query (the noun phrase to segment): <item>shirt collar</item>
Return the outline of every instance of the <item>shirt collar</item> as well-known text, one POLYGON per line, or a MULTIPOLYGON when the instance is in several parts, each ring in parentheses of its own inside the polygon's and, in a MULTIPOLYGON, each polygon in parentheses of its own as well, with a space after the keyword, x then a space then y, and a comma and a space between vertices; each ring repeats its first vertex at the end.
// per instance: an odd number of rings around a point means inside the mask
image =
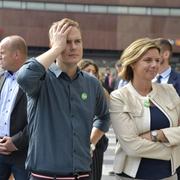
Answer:
MULTIPOLYGON (((54 63, 52 64, 51 65, 49 68, 50 71, 58 78, 61 74, 63 72, 60 68, 59 66, 58 66, 54 63)), ((79 74, 83 75, 83 73, 78 67, 77 69, 77 73, 76 71, 77 77, 79 74)))
POLYGON ((49 69, 56 77, 60 77, 59 76, 62 72, 62 71, 59 66, 58 66, 54 63, 50 65, 52 66, 49 67, 49 69))
POLYGON ((7 71, 4 71, 4 75, 6 79, 7 77, 16 79, 18 74, 18 71, 13 73, 9 71, 5 70, 7 71))
POLYGON ((171 71, 171 67, 169 67, 169 68, 164 71, 164 72, 160 74, 162 77, 162 78, 166 78, 168 75, 169 77, 169 75, 171 71))

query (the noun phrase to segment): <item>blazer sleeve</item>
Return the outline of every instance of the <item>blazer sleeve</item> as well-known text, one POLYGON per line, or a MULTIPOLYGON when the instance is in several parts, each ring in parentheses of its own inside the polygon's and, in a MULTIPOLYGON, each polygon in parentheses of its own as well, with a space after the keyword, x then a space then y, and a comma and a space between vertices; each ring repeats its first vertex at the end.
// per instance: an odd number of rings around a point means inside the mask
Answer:
POLYGON ((20 131, 16 134, 11 137, 14 144, 18 150, 22 150, 27 149, 28 145, 28 131, 27 124, 24 129, 21 131, 20 131))
POLYGON ((180 145, 180 98, 173 87, 174 86, 168 86, 166 91, 170 99, 168 105, 166 105, 167 109, 168 113, 169 111, 169 116, 171 119, 172 123, 172 127, 162 129, 162 130, 164 134, 168 140, 168 142, 169 143, 165 144, 171 146, 180 145))

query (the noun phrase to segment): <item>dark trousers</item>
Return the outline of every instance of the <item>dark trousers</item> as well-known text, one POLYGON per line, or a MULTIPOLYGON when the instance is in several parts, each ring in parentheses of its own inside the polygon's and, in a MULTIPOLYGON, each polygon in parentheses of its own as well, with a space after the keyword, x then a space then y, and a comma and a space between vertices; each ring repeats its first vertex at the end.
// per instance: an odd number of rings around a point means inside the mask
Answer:
POLYGON ((91 165, 92 173, 91 171, 92 175, 92 180, 101 180, 102 172, 103 161, 104 153, 106 150, 108 146, 108 141, 109 141, 107 137, 104 135, 99 141, 96 145, 96 148, 93 153, 92 162, 92 167, 91 165))
POLYGON ((101 180, 102 174, 103 158, 105 150, 106 151, 108 144, 108 138, 104 135, 99 141, 96 146, 96 148, 94 152, 93 151, 92 164, 92 179, 95 180, 101 180))
POLYGON ((178 180, 180 180, 180 167, 178 167, 176 173, 177 171, 178 180))
POLYGON ((92 168, 92 179, 95 180, 101 180, 102 173, 103 157, 104 151, 103 153, 102 149, 95 149, 95 151, 93 153, 92 168))
POLYGON ((8 180, 11 174, 12 173, 13 173, 15 180, 28 180, 28 173, 22 165, 22 167, 18 166, 15 164, 9 162, 6 157, 2 156, 0 156, 0 180, 8 180))

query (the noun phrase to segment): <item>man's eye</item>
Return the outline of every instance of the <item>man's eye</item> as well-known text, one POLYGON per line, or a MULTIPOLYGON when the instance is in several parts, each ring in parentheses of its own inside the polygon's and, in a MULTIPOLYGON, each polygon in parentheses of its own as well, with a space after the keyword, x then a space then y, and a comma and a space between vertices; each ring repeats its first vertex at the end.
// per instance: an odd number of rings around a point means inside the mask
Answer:
POLYGON ((158 59, 154 60, 158 63, 160 62, 160 59, 158 59))
POLYGON ((81 40, 77 40, 74 42, 78 43, 81 43, 81 40))

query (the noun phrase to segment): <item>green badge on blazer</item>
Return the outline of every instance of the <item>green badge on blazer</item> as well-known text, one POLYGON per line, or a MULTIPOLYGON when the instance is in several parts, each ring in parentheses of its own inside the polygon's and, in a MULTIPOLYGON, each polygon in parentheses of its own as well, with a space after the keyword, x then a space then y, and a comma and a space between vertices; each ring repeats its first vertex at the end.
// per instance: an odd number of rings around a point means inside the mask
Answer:
POLYGON ((148 107, 150 107, 150 103, 149 99, 146 99, 144 102, 144 107, 150 108, 148 107))
POLYGON ((84 100, 85 100, 89 97, 88 96, 84 91, 81 95, 81 99, 84 100))

